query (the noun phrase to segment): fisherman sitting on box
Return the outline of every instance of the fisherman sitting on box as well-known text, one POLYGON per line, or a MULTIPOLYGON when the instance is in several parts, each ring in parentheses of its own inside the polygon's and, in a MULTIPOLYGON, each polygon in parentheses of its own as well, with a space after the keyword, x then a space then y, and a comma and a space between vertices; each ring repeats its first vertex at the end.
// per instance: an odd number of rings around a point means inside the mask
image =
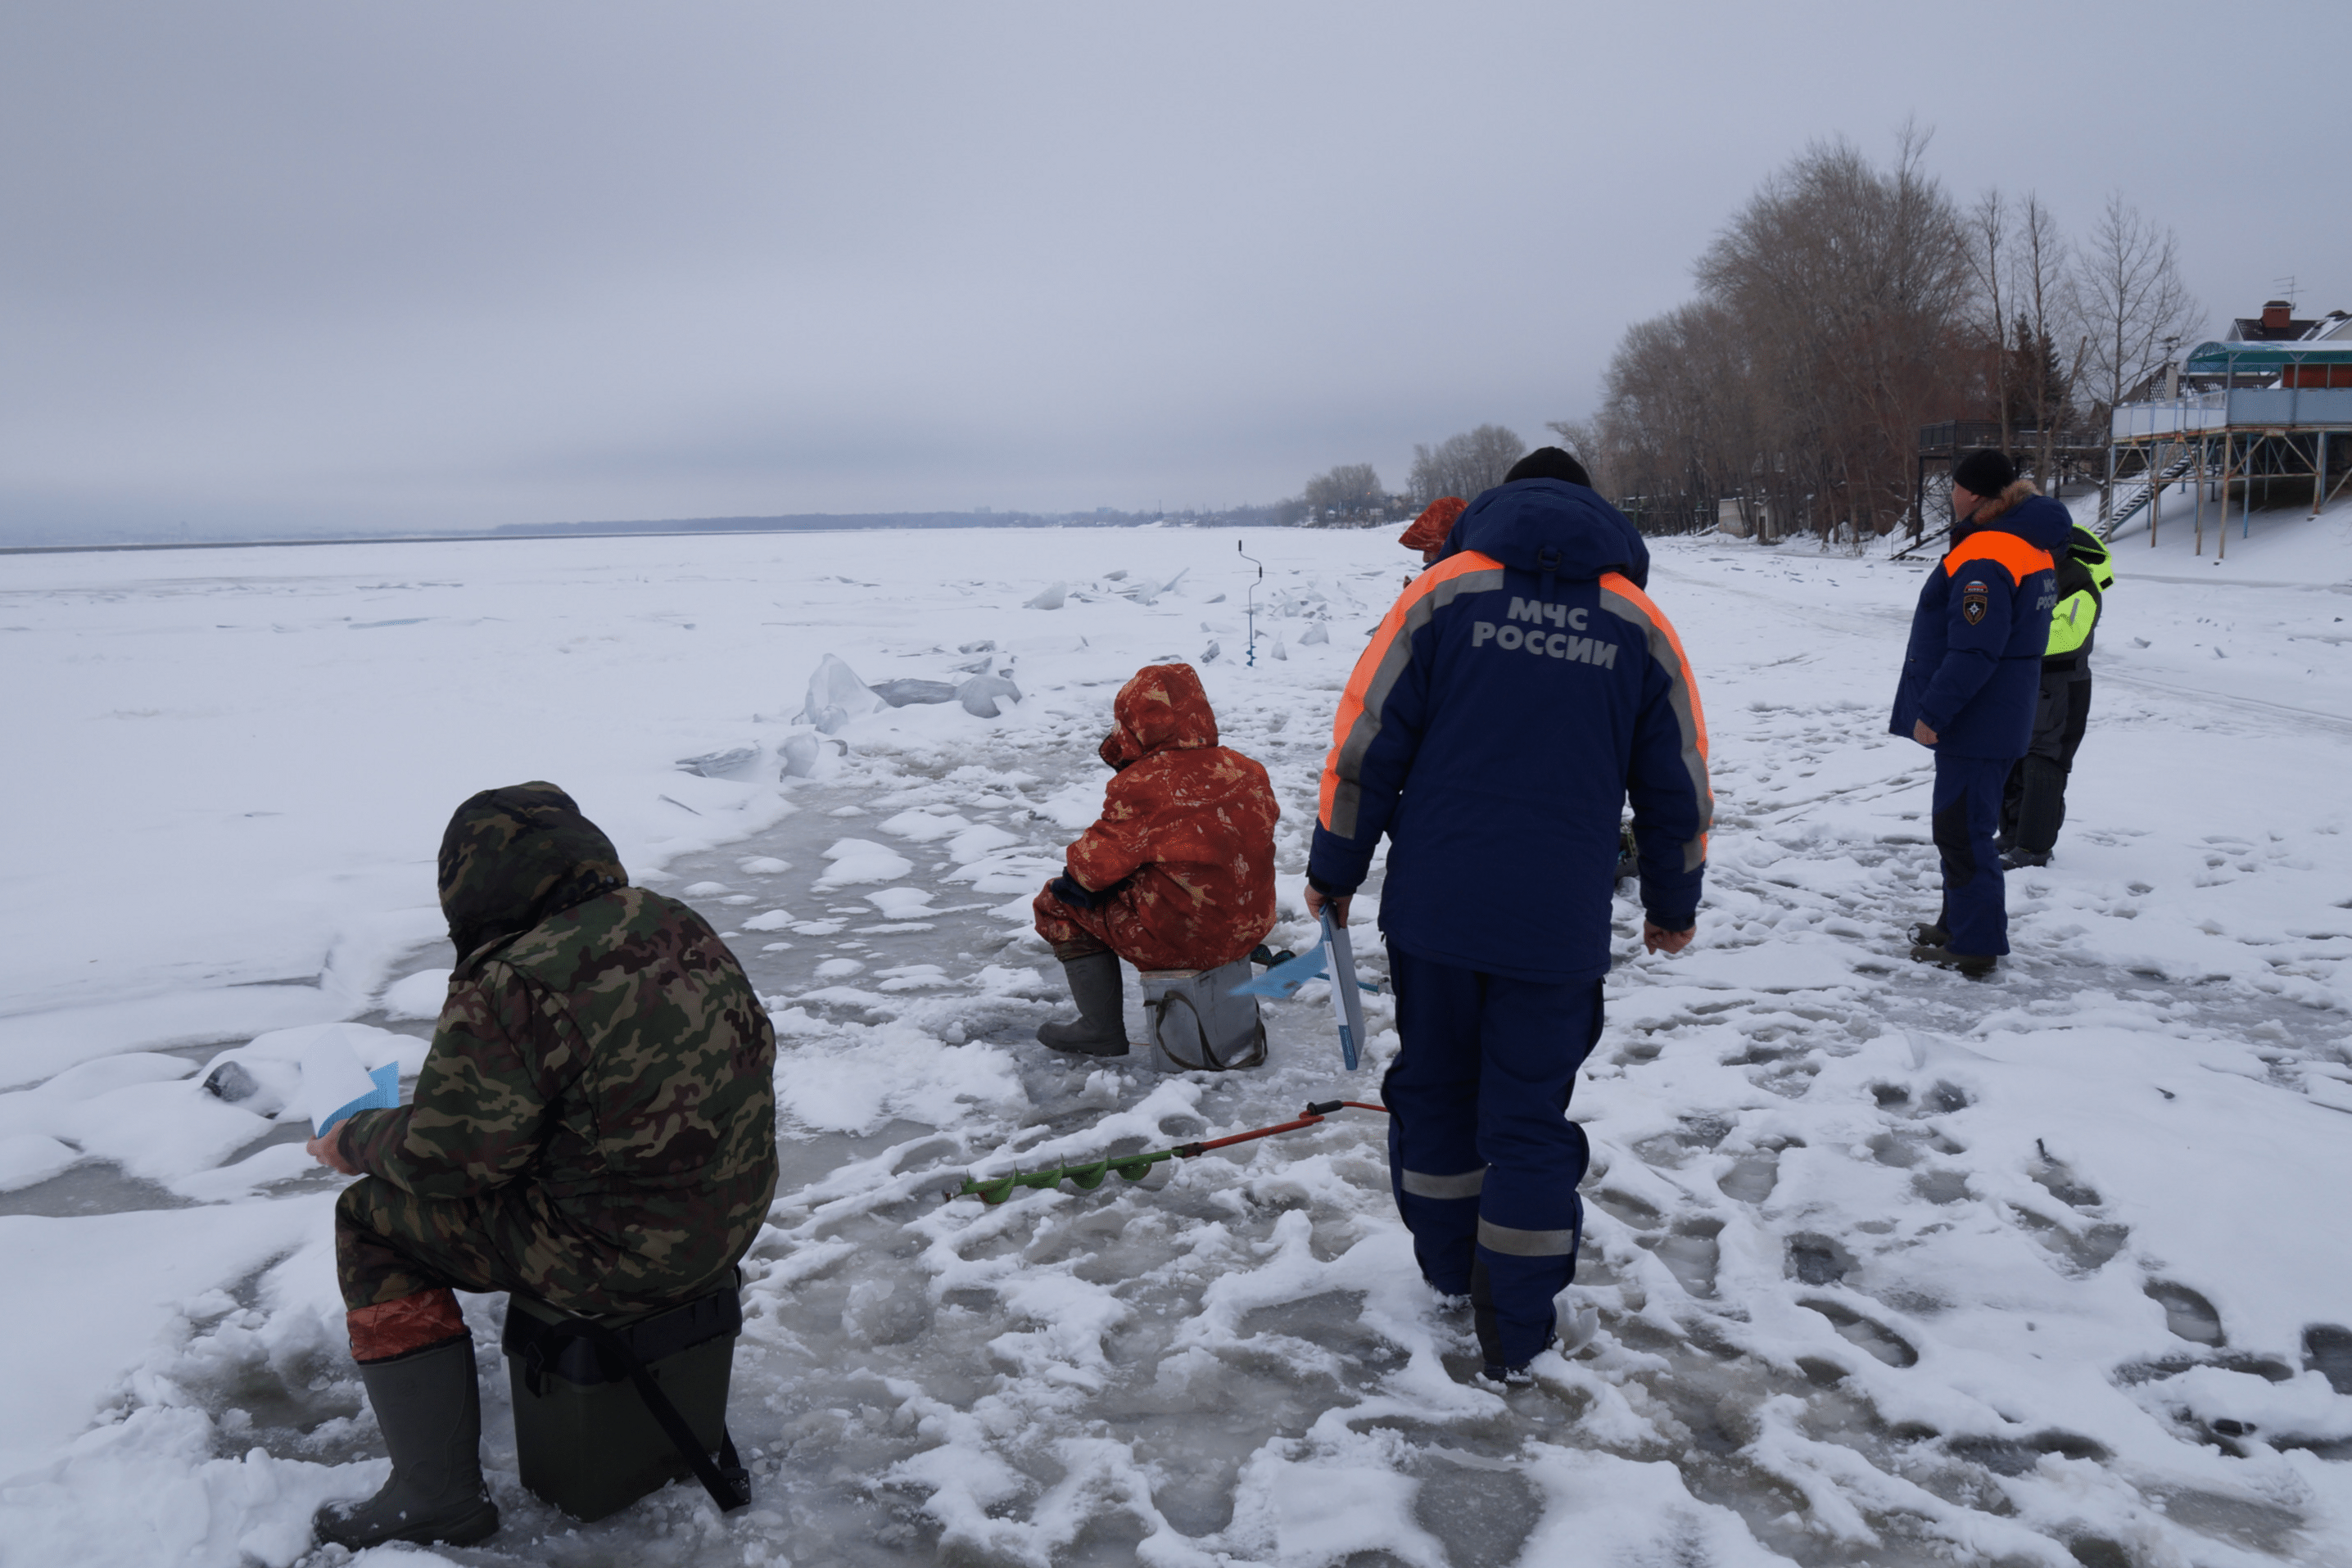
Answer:
POLYGON ((1065 874, 1049 882, 1034 901, 1035 926, 1062 962, 1081 1016, 1075 1024, 1045 1023, 1037 1037, 1052 1049, 1097 1056, 1125 1055, 1129 1048, 1123 1020, 1121 958, 1144 970, 1210 969, 1244 958, 1267 934, 1275 919, 1273 828, 1280 810, 1262 765, 1219 744, 1215 716, 1194 669, 1179 663, 1147 666, 1122 686, 1114 702, 1114 727, 1099 754, 1118 774, 1107 787, 1103 816, 1067 850, 1065 874))
POLYGON ((776 1185, 772 1027, 737 961, 700 916, 678 902, 629 885, 611 842, 555 785, 537 782, 476 794, 453 817, 438 854, 438 890, 459 961, 410 1106, 359 1112, 310 1145, 326 1165, 364 1177, 344 1190, 336 1207, 337 1260, 352 1350, 394 1467, 374 1499, 320 1511, 320 1536, 355 1550, 390 1540, 468 1543, 494 1532, 499 1517, 480 1479, 475 1354, 452 1291, 520 1292, 567 1313, 638 1313, 724 1289, 762 1221, 776 1185))

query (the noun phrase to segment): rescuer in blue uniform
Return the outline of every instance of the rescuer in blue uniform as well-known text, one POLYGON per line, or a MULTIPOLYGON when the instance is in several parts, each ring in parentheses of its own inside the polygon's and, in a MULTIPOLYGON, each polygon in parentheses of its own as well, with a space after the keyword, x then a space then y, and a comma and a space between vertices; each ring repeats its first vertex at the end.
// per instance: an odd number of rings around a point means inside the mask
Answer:
POLYGON ((1554 1338, 1554 1298, 1571 1281, 1582 1217, 1576 1189, 1590 1155, 1582 1130, 1565 1117, 1576 1073, 1601 1030, 1622 808, 1631 794, 1648 948, 1678 953, 1694 933, 1712 809, 1701 702, 1675 630, 1645 595, 1648 553, 1633 524, 1590 488, 1583 468, 1559 448, 1542 448, 1469 505, 1433 563, 1404 590, 1358 662, 1338 709, 1309 863, 1309 911, 1331 904, 1342 921, 1384 832, 1391 845, 1379 920, 1388 944, 1402 1050, 1384 1080, 1393 1190, 1424 1275, 1440 1293, 1470 1297, 1487 1376, 1516 1382, 1554 1338))
POLYGON ((2031 744, 2056 586, 2053 550, 2063 547, 2074 525, 2066 509, 2020 479, 2007 456, 1990 449, 1970 453, 1955 466, 1952 481, 1954 543, 1921 590, 1889 728, 1935 750, 1936 765, 1930 821, 1944 879, 1944 911, 1935 925, 1920 926, 1911 956, 1979 977, 1990 975, 2008 950, 2002 870, 1997 841, 2002 800, 2011 768, 2031 744))

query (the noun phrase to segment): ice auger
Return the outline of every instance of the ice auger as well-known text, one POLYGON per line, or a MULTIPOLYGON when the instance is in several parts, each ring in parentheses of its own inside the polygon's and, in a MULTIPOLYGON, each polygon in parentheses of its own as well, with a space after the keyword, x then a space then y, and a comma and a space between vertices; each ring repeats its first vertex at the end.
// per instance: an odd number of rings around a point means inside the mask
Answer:
POLYGON ((1184 1144, 1157 1151, 1113 1156, 1087 1164, 984 1178, 967 1176, 959 1188, 941 1194, 944 1200, 973 1195, 991 1206, 1004 1202, 1017 1186, 1048 1190, 1066 1179, 1083 1190, 1096 1189, 1112 1171, 1130 1182, 1142 1179, 1152 1165, 1175 1158, 1195 1158, 1212 1150, 1315 1125, 1338 1110, 1349 1107, 1387 1113, 1384 1104, 1333 1100, 1308 1103, 1299 1117, 1284 1123, 1213 1139, 1184 1144))

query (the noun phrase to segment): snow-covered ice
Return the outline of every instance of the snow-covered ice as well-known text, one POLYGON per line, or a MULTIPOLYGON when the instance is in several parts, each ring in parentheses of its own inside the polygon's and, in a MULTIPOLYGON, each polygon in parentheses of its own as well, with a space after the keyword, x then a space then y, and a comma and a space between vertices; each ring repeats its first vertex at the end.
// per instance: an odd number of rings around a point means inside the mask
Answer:
MULTIPOLYGON (((700 906, 742 957, 778 1025, 783 1182, 752 1258, 730 1422, 756 1476, 753 1508, 723 1519, 689 1486, 579 1528, 519 1490, 491 1300, 471 1300, 501 1536, 447 1562, 597 1563, 2322 1563, 2352 1561, 2352 1263, 2338 1220, 2352 1178, 2351 514, 2260 514, 2217 566, 2168 503, 2158 546, 2127 533, 2099 645, 2097 697, 2055 863, 2011 880, 2015 960, 1982 985, 1907 963, 1903 933, 1935 905, 1925 753, 1883 732, 1918 565, 1706 540, 1659 542, 1652 589, 1688 646, 1708 708, 1720 814, 1698 942, 1678 959, 1643 956, 1623 901, 1608 1027, 1572 1108, 1593 1142, 1586 1251, 1567 1305, 1592 1332, 1508 1394, 1476 1386, 1470 1324, 1421 1286, 1388 1196, 1380 1118, 1366 1112, 1100 1186, 943 1202, 962 1176, 1088 1160, 1286 1119, 1307 1099, 1370 1098, 1395 1042, 1387 998, 1369 996, 1366 1071, 1342 1071, 1320 986, 1269 1009, 1270 1065, 1227 1080, 1054 1057, 1028 1037, 1065 999, 1026 904, 1101 800, 1097 744, 1117 685, 1144 662, 1223 652, 1202 673, 1230 742, 1266 763, 1283 800, 1281 946, 1309 935, 1298 897, 1317 771, 1347 665, 1412 565, 1384 533, 1260 533, 1259 658, 1244 662, 1224 535, 1159 529, 552 540, 8 558, 0 571, 11 823, 9 934, 0 961, 0 1563, 294 1563, 320 1500, 371 1491, 383 1469, 339 1326, 327 1174, 303 1156, 301 1111, 273 1076, 327 1027, 413 1078, 447 976, 431 864, 447 811, 478 788, 551 778, 612 833, 633 875, 700 906), (890 706, 870 686, 1004 676, 1024 695, 988 716, 955 701, 890 706), (238 1104, 202 1086, 231 1063, 255 1086, 238 1104)), ((1359 926, 1366 977, 1385 979, 1379 941, 1359 926)))

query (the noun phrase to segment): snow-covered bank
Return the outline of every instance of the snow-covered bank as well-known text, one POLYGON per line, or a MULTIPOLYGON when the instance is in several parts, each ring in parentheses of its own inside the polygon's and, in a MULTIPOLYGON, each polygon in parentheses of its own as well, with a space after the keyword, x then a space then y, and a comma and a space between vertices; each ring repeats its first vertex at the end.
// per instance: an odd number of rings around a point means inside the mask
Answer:
POLYGON ((1508 1398, 1468 1386, 1469 1326, 1426 1297, 1388 1200, 1381 1128, 1362 1113, 1104 1188, 941 1204, 963 1171, 1087 1157, 1279 1120, 1341 1088, 1362 1099, 1395 1043, 1381 998, 1365 1074, 1342 1074, 1318 997, 1274 1011, 1271 1066, 1228 1082, 1061 1061, 1025 1039, 1060 992, 1020 910, 1100 796, 1093 754, 1116 683, 1148 659, 1199 658, 1231 743, 1265 761, 1284 799, 1285 899, 1296 901, 1316 774, 1343 673, 1410 564, 1384 533, 1263 533, 1259 661, 1242 664, 1248 574, 1226 536, 1151 529, 623 540, 26 559, 0 564, 0 643, 32 676, 7 688, 10 934, 0 964, 0 1152, 25 1183, 0 1197, 10 1250, 0 1562, 292 1562, 317 1500, 372 1487, 373 1431, 339 1343, 321 1176, 270 1125, 197 1095, 194 1069, 256 1033, 346 1016, 412 1038, 425 1029, 385 984, 442 965, 430 864, 446 811, 476 788, 547 776, 731 935, 780 1025, 786 1177, 753 1273, 733 1420, 758 1477, 755 1509, 723 1521, 688 1488, 577 1532, 517 1489, 489 1303, 477 1301, 493 1481, 510 1526, 472 1562, 1528 1563, 2336 1562, 2352 1553, 2352 1264, 2330 1238, 2352 1171, 2352 811, 2339 780, 2352 748, 2351 595, 2138 570, 2126 538, 2100 646, 2098 695, 2055 864, 2011 881, 2016 962, 1984 986, 1910 966, 1901 933, 1935 904, 1924 752, 1883 732, 1917 567, 1715 542, 1662 542, 1652 591, 1682 630, 1707 701, 1721 815, 1699 944, 1678 960, 1640 956, 1627 904, 1607 1037, 1575 1102, 1596 1148, 1579 1296, 1600 1312, 1594 1341, 1508 1398), (773 785, 773 755, 824 653, 867 678, 945 679, 990 641, 1028 695, 995 722, 945 704, 851 719, 813 779, 773 785), (759 746, 750 779, 678 773, 674 758, 759 746))

